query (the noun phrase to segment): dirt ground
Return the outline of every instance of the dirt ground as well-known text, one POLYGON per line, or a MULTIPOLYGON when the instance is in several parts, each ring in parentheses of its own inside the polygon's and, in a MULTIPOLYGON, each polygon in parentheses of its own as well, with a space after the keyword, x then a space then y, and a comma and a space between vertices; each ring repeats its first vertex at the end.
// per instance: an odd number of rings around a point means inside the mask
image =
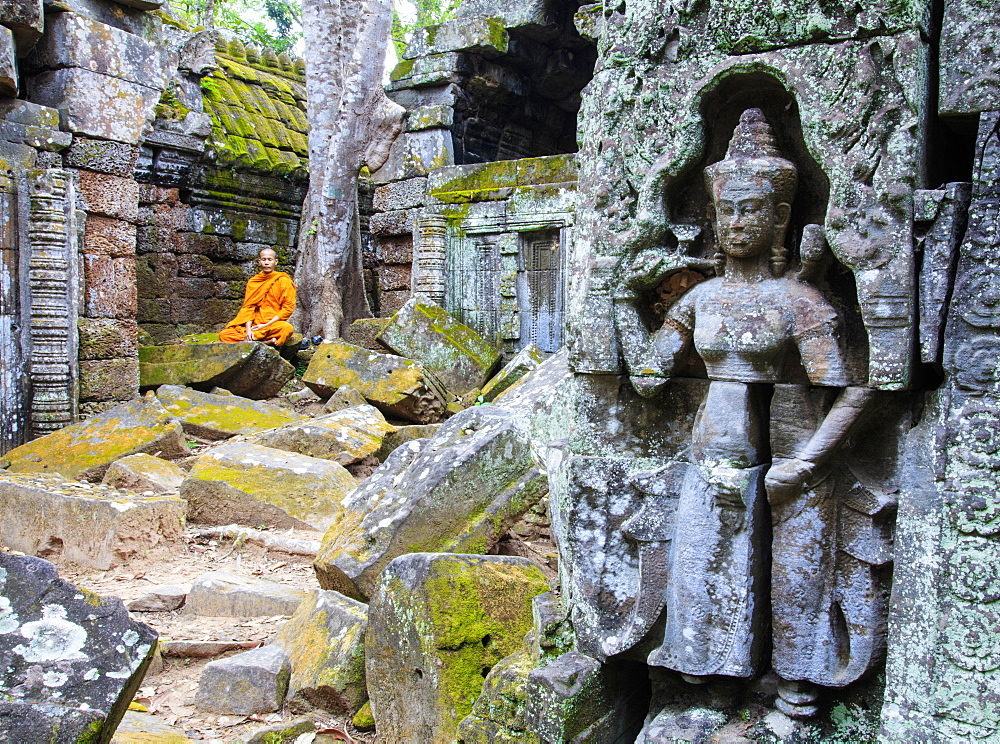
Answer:
MULTIPOLYGON (((190 530, 185 544, 166 558, 135 561, 107 572, 63 566, 59 568, 60 577, 103 596, 117 596, 126 603, 145 595, 156 585, 173 584, 188 587, 197 576, 212 571, 222 571, 274 581, 305 590, 318 589, 309 558, 268 551, 253 544, 234 545, 230 540, 210 540, 192 537, 190 530)), ((194 699, 201 670, 209 661, 238 653, 246 649, 240 649, 210 658, 175 658, 168 656, 155 660, 134 700, 160 722, 179 728, 192 740, 210 742, 239 742, 258 729, 300 717, 285 709, 276 713, 250 716, 220 716, 196 710, 194 699)), ((182 609, 171 612, 131 612, 133 618, 154 628, 163 640, 231 641, 264 644, 287 618, 283 616, 261 618, 201 617, 188 614, 182 609)), ((347 741, 370 742, 371 736, 356 731, 348 722, 320 710, 307 714, 319 727, 342 730, 347 741)), ((280 535, 318 541, 322 536, 320 532, 286 531, 280 535)), ((127 741, 127 736, 118 735, 114 741, 127 741)))

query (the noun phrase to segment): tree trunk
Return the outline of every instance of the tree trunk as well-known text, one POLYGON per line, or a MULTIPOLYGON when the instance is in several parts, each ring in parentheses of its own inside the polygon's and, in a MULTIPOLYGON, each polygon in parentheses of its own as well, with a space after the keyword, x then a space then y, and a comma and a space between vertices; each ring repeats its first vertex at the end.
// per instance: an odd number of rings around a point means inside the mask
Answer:
POLYGON ((385 162, 391 142, 401 132, 404 109, 387 99, 381 84, 392 16, 392 0, 303 0, 310 163, 310 185, 302 211, 295 278, 298 289, 298 309, 293 322, 304 335, 339 336, 345 325, 360 317, 370 317, 362 273, 357 184, 360 168, 366 164, 373 172, 385 162))

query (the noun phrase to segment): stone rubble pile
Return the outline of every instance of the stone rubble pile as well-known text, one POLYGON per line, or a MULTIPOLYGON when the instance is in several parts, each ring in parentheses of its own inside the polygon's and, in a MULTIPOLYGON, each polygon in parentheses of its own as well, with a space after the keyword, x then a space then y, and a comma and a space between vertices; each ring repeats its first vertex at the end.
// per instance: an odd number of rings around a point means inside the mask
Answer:
MULTIPOLYGON (((208 617, 289 617, 266 647, 252 648, 241 642, 163 640, 157 655, 201 658, 242 651, 206 665, 193 704, 207 713, 247 716, 287 708, 295 712, 328 711, 392 739, 416 726, 434 740, 452 740, 459 722, 469 714, 490 669, 519 649, 532 625, 532 598, 549 590, 550 564, 541 569, 523 557, 483 555, 500 549, 509 531, 529 510, 544 515, 547 490, 543 453, 532 432, 536 411, 547 406, 567 372, 564 353, 544 363, 537 349, 527 348, 493 378, 501 357, 469 329, 439 317, 430 303, 410 302, 393 322, 379 324, 389 343, 414 359, 362 349, 337 340, 323 343, 315 350, 303 380, 313 392, 265 402, 231 393, 253 353, 233 353, 235 372, 185 375, 202 344, 177 344, 146 357, 145 395, 6 453, 0 477, 0 533, 7 548, 106 571, 138 554, 154 555, 183 541, 187 524, 266 535, 268 529, 326 529, 314 563, 319 589, 305 593, 264 579, 217 572, 201 575, 189 586, 158 585, 128 605, 134 613, 179 612, 208 617), (457 398, 495 402, 462 409, 457 398), (413 694, 397 678, 404 665, 413 694), (407 643, 414 657, 395 658, 407 643)), ((122 731, 151 731, 157 725, 132 710, 122 731)), ((225 350, 207 350, 214 364, 224 365, 225 350)))

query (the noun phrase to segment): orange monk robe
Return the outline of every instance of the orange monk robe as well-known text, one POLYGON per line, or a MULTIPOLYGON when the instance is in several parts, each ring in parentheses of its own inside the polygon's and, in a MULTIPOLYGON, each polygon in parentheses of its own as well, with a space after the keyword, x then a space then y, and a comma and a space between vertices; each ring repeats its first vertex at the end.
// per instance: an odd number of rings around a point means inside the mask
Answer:
POLYGON ((219 335, 221 341, 232 343, 246 340, 246 322, 256 325, 266 323, 276 316, 280 319, 267 327, 254 332, 254 340, 263 341, 273 339, 277 346, 282 346, 295 330, 287 321, 295 308, 296 300, 296 289, 289 275, 279 271, 273 271, 269 274, 259 273, 248 280, 243 305, 237 315, 219 335))

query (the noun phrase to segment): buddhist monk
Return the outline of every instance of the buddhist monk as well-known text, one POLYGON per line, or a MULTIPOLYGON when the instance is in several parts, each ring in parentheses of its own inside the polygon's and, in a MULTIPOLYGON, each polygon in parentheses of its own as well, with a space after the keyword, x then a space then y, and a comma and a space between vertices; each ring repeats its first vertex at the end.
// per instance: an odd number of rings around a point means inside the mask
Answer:
POLYGON ((219 335, 221 341, 231 343, 246 341, 259 341, 281 347, 295 330, 287 321, 295 308, 296 300, 296 290, 291 278, 287 273, 276 271, 277 259, 275 251, 266 247, 260 251, 258 261, 261 271, 248 280, 242 307, 236 316, 219 335))

